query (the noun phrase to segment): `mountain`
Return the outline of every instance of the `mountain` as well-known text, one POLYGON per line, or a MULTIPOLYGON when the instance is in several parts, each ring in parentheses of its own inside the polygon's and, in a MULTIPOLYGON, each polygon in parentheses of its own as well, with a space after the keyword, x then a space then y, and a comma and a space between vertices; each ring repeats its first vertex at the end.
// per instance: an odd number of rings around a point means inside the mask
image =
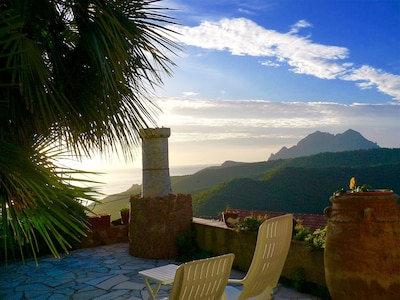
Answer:
POLYGON ((299 141, 297 145, 289 148, 283 147, 275 154, 271 154, 269 160, 274 160, 292 158, 312 155, 327 152, 336 152, 366 149, 380 148, 377 144, 366 139, 358 132, 350 129, 343 133, 335 135, 325 132, 317 131, 307 136, 303 139, 299 141))
MULTIPOLYGON (((280 211, 299 213, 321 213, 325 207, 330 205, 329 198, 333 192, 340 188, 348 189, 348 180, 355 175, 358 185, 369 184, 376 188, 389 188, 400 194, 400 149, 375 148, 377 149, 336 152, 327 152, 309 156, 252 163, 234 162, 228 161, 219 166, 206 168, 191 175, 177 176, 171 176, 172 189, 174 194, 183 193, 192 195, 194 215, 198 217, 216 216, 229 205, 234 208, 257 210, 280 211)), ((102 200, 103 204, 97 205, 93 210, 98 213, 108 212, 112 214, 112 219, 117 219, 119 209, 128 205, 130 196, 140 194, 142 186, 134 185, 127 191, 109 196, 102 200)))
POLYGON ((136 195, 141 193, 141 185, 133 184, 130 188, 125 191, 119 193, 106 196, 105 198, 101 200, 101 203, 92 203, 88 205, 90 210, 97 214, 111 214, 111 220, 116 220, 120 218, 120 210, 123 208, 129 207, 129 200, 132 195, 136 195))
MULTIPOLYGON (((388 188, 400 193, 400 149, 377 148, 376 149, 338 152, 332 153, 328 152, 304 157, 269 161, 257 164, 257 170, 254 174, 235 178, 215 185, 198 193, 192 194, 194 215, 198 217, 214 217, 228 205, 234 208, 251 210, 280 211, 296 213, 312 213, 321 214, 326 206, 330 206, 329 198, 333 192, 340 188, 348 189, 349 179, 354 176, 357 180, 358 185, 368 184, 375 188, 388 188)), ((228 171, 232 174, 244 166, 239 165, 228 171)), ((186 181, 186 186, 190 186, 190 181, 186 181)), ((246 167, 251 170, 251 165, 246 167)))
POLYGON ((335 191, 341 188, 348 189, 349 179, 354 176, 360 184, 369 184, 376 188, 388 188, 399 192, 400 186, 398 179, 400 175, 400 163, 397 164, 359 167, 334 167, 322 168, 288 167, 273 171, 272 174, 267 174, 266 179, 260 180, 255 180, 247 178, 237 178, 216 186, 197 194, 193 195, 193 203, 194 215, 198 217, 215 217, 228 206, 239 209, 262 211, 270 211, 296 213, 303 213, 322 214, 325 208, 331 205, 329 199, 335 191))

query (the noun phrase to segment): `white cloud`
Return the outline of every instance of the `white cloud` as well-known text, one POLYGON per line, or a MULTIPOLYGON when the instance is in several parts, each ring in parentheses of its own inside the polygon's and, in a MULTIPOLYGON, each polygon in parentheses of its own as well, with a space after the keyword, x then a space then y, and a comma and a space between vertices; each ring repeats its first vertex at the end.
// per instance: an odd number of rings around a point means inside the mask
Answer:
POLYGON ((381 147, 400 148, 399 140, 400 124, 397 119, 400 114, 400 104, 357 104, 347 105, 324 102, 275 102, 260 100, 203 100, 171 98, 164 98, 158 104, 164 112, 160 117, 160 126, 171 127, 170 148, 170 164, 172 165, 221 163, 227 160, 246 161, 251 162, 267 160, 270 154, 278 151, 284 146, 288 147, 292 146, 309 134, 318 130, 334 134, 341 133, 350 128, 360 132, 365 138, 378 143, 381 147))
POLYGON ((361 134, 384 147, 400 147, 398 139, 393 139, 398 133, 400 129, 400 124, 397 120, 400 113, 400 105, 393 104, 379 105, 361 105, 357 104, 345 105, 335 103, 315 102, 275 102, 256 100, 192 100, 173 98, 168 98, 159 103, 164 113, 160 118, 160 125, 170 127, 172 131, 171 141, 182 143, 193 143, 217 141, 227 145, 233 141, 242 148, 248 143, 248 149, 253 148, 251 143, 262 144, 267 148, 273 139, 275 144, 279 144, 277 151, 283 146, 290 146, 314 131, 319 130, 334 133, 339 133, 351 128, 360 132, 361 134), (290 135, 290 141, 279 137, 290 135))
MULTIPOLYGON (((171 136, 169 140, 169 158, 170 166, 200 164, 220 164, 227 160, 250 162, 267 160, 271 153, 277 153, 283 146, 290 147, 296 144, 303 138, 317 130, 334 134, 341 133, 350 128, 359 132, 366 138, 377 143, 382 147, 395 148, 400 148, 400 141, 399 137, 400 127, 398 120, 400 113, 400 104, 381 104, 377 105, 355 103, 351 105, 323 102, 275 102, 260 100, 243 100, 239 101, 221 100, 208 100, 180 98, 164 98, 157 101, 163 112, 159 117, 158 125, 171 128, 171 136)), ((93 170, 103 170, 131 166, 140 167, 140 154, 137 161, 133 164, 128 164, 115 158, 108 165, 105 161, 93 160, 90 165, 93 170)))
POLYGON ((240 8, 238 8, 238 12, 249 15, 254 14, 252 12, 246 9, 240 8))
POLYGON ((393 96, 395 100, 400 100, 400 76, 387 73, 383 71, 375 69, 369 66, 362 66, 362 67, 352 70, 347 74, 341 77, 344 80, 353 81, 357 81, 357 84, 360 88, 365 89, 375 87, 380 91, 391 96, 393 96))
POLYGON ((193 97, 199 95, 199 93, 187 91, 188 92, 183 92, 183 96, 186 97, 193 97))
POLYGON ((298 33, 300 29, 310 27, 312 27, 312 25, 308 22, 305 20, 301 20, 296 23, 296 24, 292 26, 290 33, 295 34, 293 33, 298 33))
POLYGON ((210 21, 202 21, 199 26, 191 27, 187 26, 173 27, 180 34, 177 38, 181 43, 206 49, 212 49, 222 51, 228 51, 233 55, 264 57, 271 58, 260 62, 263 66, 276 67, 285 63, 289 66, 291 71, 298 74, 304 74, 323 79, 339 79, 349 81, 356 81, 360 88, 376 87, 378 91, 391 96, 396 100, 400 100, 400 76, 387 73, 369 66, 354 67, 352 62, 346 61, 349 57, 349 50, 344 47, 325 45, 313 42, 310 38, 298 35, 299 29, 313 26, 305 20, 301 20, 292 26, 291 30, 287 33, 282 33, 264 28, 245 18, 225 19, 214 22, 210 21))
MULTIPOLYGON (((314 43, 306 38, 290 33, 280 33, 274 30, 268 30, 245 18, 237 19, 223 19, 217 22, 203 21, 199 26, 195 27, 182 26, 173 29, 181 34, 178 38, 179 41, 187 45, 195 46, 208 49, 223 50, 229 51, 234 55, 243 55, 267 57, 272 57, 282 62, 286 62, 293 67, 293 72, 312 75, 321 78, 334 78, 346 69, 344 66, 334 62, 348 57, 348 51, 345 47, 329 46, 314 43)), ((311 26, 306 21, 302 20, 297 23, 294 28, 306 27, 311 26)))
POLYGON ((278 63, 270 60, 265 61, 261 62, 262 65, 272 67, 278 67, 282 65, 278 63))

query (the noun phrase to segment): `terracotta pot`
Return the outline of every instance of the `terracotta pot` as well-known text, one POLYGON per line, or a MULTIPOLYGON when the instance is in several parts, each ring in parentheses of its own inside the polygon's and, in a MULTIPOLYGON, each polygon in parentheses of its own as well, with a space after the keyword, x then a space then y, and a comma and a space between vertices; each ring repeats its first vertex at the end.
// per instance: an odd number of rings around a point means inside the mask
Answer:
POLYGON ((223 219, 225 223, 229 228, 233 228, 239 221, 239 215, 238 213, 230 212, 224 212, 222 213, 223 219))
POLYGON ((89 217, 89 222, 90 226, 92 229, 101 228, 105 228, 110 227, 110 219, 111 215, 107 215, 93 216, 89 217))
POLYGON ((328 222, 324 259, 326 283, 333 300, 380 299, 400 299, 400 210, 397 201, 400 197, 391 191, 376 191, 374 192, 347 193, 331 197, 332 206, 327 208, 325 212, 328 222))
POLYGON ((130 218, 129 212, 127 213, 120 213, 121 219, 121 223, 124 224, 129 224, 129 216, 130 218))

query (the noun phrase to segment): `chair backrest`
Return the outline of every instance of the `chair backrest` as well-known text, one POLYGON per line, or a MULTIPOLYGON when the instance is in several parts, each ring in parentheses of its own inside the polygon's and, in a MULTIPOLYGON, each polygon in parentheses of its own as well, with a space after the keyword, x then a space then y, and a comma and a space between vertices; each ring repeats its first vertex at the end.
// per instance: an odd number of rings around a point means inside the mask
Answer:
POLYGON ((234 254, 227 254, 220 256, 193 261, 183 264, 178 267, 170 294, 169 299, 174 300, 220 300, 224 295, 224 291, 231 271, 234 258, 234 254))
POLYGON ((289 214, 269 219, 268 219, 261 224, 258 231, 257 240, 255 250, 251 264, 247 273, 243 280, 243 289, 238 299, 246 299, 258 296, 268 289, 271 291, 277 284, 283 268, 291 243, 293 226, 293 217, 290 213, 289 214))

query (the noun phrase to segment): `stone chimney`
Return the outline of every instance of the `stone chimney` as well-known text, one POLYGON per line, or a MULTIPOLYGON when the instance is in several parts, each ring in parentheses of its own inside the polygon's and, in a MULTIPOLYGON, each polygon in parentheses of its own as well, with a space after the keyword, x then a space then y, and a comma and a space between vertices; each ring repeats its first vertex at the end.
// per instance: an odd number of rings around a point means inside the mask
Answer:
POLYGON ((182 195, 184 194, 173 195, 171 189, 171 183, 169 171, 168 150, 168 138, 170 135, 170 128, 149 128, 141 131, 142 145, 143 176, 142 187, 142 195, 132 196, 130 200, 131 205, 129 229, 130 251, 131 255, 137 257, 159 259, 171 259, 177 256, 177 250, 176 241, 179 236, 191 230, 191 224, 193 215, 192 210, 192 200, 191 195, 182 195))
POLYGON ((142 165, 143 169, 142 188, 142 198, 157 197, 162 197, 167 196, 172 193, 169 170, 168 147, 168 138, 170 135, 170 128, 149 128, 141 131, 142 145, 142 165))

